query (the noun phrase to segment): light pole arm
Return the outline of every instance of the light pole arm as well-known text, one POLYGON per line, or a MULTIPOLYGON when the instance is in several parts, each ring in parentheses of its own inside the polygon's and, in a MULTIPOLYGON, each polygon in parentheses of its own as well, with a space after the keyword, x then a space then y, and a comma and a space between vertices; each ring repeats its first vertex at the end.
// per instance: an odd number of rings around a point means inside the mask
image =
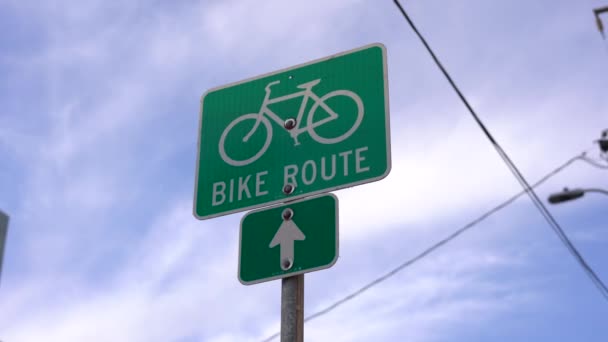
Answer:
POLYGON ((583 189, 584 192, 591 192, 600 193, 608 196, 608 190, 601 189, 597 188, 591 188, 589 189, 583 189))
POLYGON ((598 29, 600 32, 603 38, 605 39, 605 36, 603 24, 600 17, 600 14, 608 12, 608 6, 605 7, 597 8, 593 10, 596 18, 596 22, 598 29))
POLYGON ((596 15, 598 15, 602 13, 608 12, 608 6, 603 7, 597 8, 593 10, 596 15))

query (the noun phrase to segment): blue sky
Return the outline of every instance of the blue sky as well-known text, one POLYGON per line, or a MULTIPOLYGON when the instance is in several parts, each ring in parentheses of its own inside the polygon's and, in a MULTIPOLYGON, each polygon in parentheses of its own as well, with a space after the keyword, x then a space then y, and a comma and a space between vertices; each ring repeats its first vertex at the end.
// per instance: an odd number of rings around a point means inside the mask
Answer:
MULTIPOLYGON (((521 190, 390 1, 190 1, 152 2, 62 1, 44 2, 5 0, 0 5, 0 208, 11 216, 0 291, 0 340, 5 341, 258 341, 276 332, 280 323, 280 281, 243 287, 237 280, 239 222, 244 212, 201 222, 191 216, 200 96, 208 89, 375 42, 385 44, 388 54, 393 169, 383 181, 335 192, 340 201, 340 257, 332 269, 306 274, 306 314, 311 314, 369 282, 521 190)), ((505 341, 522 340, 605 341, 608 337, 608 305, 526 197, 521 199, 423 260, 334 311, 305 325, 306 341, 505 341)), ((592 143, 608 125, 607 46, 595 27, 592 9, 607 4, 603 1, 431 1, 402 3, 484 121, 531 183, 585 149, 597 160, 599 151, 592 143)), ((608 282, 608 233, 605 197, 589 195, 577 201, 549 208, 600 277, 608 282)), ((565 186, 608 188, 605 172, 578 161, 537 189, 542 199, 565 186)))

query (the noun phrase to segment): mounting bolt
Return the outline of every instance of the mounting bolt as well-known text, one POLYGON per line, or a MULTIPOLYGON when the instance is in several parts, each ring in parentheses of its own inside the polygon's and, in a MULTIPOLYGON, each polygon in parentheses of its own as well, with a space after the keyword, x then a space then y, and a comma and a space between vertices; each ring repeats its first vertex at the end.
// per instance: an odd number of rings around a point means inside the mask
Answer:
POLYGON ((296 120, 293 118, 289 118, 284 122, 284 126, 287 130, 291 130, 296 127, 296 120))
POLYGON ((293 218, 294 214, 293 210, 289 208, 287 208, 283 210, 282 215, 283 220, 291 220, 293 218))
POLYGON ((293 261, 291 259, 287 258, 285 259, 283 259, 281 263, 281 268, 286 271, 287 270, 289 270, 293 265, 293 261))
POLYGON ((288 195, 293 193, 295 189, 295 186, 291 184, 286 184, 285 186, 284 184, 283 190, 284 194, 288 195))

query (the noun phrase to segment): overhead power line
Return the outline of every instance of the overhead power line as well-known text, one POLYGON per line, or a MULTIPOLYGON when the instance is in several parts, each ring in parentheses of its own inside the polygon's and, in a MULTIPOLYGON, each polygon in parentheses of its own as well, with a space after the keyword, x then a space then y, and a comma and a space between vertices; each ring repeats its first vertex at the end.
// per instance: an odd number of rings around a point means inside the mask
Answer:
POLYGON ((607 164, 600 162, 597 161, 585 155, 581 159, 586 162, 592 166, 593 166, 600 169, 608 169, 608 164, 607 164))
MULTIPOLYGON (((525 189, 507 200, 431 246, 416 256, 408 260, 381 276, 368 283, 357 290, 319 311, 305 318, 303 322, 308 322, 332 311, 345 303, 354 299, 376 285, 390 278, 401 271, 417 262, 462 234, 495 213, 506 207, 524 194, 528 195, 571 254, 573 255, 604 297, 608 301, 608 289, 586 262, 571 242, 557 222, 543 204, 533 189, 552 177, 577 160, 583 160, 597 167, 603 168, 603 165, 595 164, 590 158, 586 157, 586 152, 571 159, 546 175, 533 185, 529 185, 521 173, 502 148, 496 141, 475 112, 438 59, 424 38, 413 23, 401 5, 398 0, 393 0, 408 23, 419 38, 431 56, 472 116, 520 184, 525 189)), ((280 331, 261 341, 268 342, 279 336, 280 331)))
POLYGON ((398 0, 393 0, 403 16, 422 43, 446 79, 450 84, 473 118, 509 169, 533 202, 536 207, 573 257, 583 269, 588 276, 606 300, 608 300, 608 288, 589 265, 572 243, 559 224, 545 206, 503 148, 498 143, 481 120, 446 70, 437 57, 425 39, 418 30, 398 0))
MULTIPOLYGON (((480 216, 429 247, 414 257, 403 262, 389 271, 366 284, 358 289, 329 305, 323 309, 305 317, 304 322, 310 321, 326 314, 332 311, 342 305, 354 299, 373 287, 381 283, 395 275, 404 269, 414 264, 446 244, 483 221, 489 217, 512 203, 527 192, 523 190, 480 216)), ((531 186, 535 188, 539 186, 578 160, 584 160, 587 152, 583 152, 567 161, 544 176, 538 181, 531 186)), ((269 342, 278 337, 281 333, 276 333, 261 342, 269 342)))

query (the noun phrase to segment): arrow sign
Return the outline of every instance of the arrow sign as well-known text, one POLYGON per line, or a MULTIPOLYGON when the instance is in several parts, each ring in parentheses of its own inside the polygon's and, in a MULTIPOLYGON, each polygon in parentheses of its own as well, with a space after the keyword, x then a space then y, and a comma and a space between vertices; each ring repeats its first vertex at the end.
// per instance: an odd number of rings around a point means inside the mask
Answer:
POLYGON ((269 245, 269 248, 273 248, 278 245, 280 245, 280 265, 283 270, 287 270, 290 269, 294 262, 294 240, 305 240, 305 236, 292 219, 288 220, 284 220, 277 231, 269 245))
POLYGON ((333 194, 325 194, 292 201, 287 204, 255 210, 245 215, 241 221, 239 244, 239 260, 238 279, 242 284, 247 285, 293 276, 300 274, 328 268, 334 265, 338 257, 338 200, 333 194), (293 221, 297 217, 297 223, 293 221))

